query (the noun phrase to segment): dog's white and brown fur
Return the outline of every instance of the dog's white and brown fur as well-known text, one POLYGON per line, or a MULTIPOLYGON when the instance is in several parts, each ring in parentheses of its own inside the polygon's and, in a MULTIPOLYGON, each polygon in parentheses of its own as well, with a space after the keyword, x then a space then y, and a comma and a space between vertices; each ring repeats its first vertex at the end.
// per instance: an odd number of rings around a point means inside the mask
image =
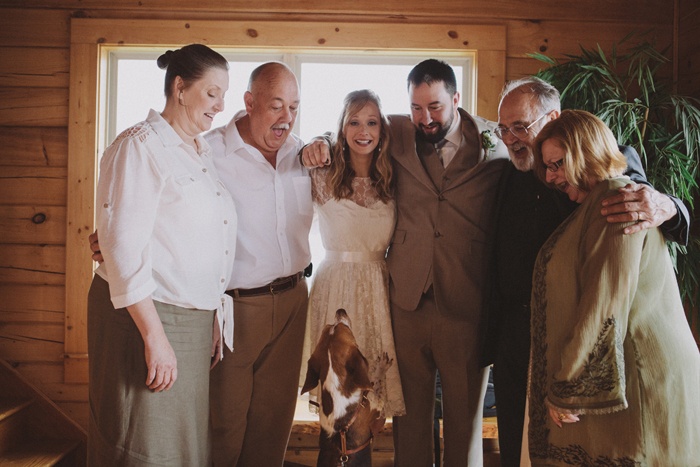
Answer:
POLYGON ((382 429, 385 420, 377 409, 373 407, 368 396, 372 388, 367 361, 358 347, 351 329, 350 321, 344 308, 336 311, 335 323, 324 327, 318 342, 308 362, 307 372, 302 394, 316 387, 321 382, 321 401, 320 422, 321 426, 320 449, 317 467, 342 466, 371 466, 371 441, 374 433, 382 429), (343 451, 343 438, 345 445, 343 451))

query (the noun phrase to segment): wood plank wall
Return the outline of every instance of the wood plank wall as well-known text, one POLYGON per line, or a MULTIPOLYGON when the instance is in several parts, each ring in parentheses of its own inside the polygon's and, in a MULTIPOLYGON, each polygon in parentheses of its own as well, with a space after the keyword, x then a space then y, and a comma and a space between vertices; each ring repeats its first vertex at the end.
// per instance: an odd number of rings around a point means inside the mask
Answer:
POLYGON ((680 30, 682 40, 694 41, 689 48, 680 48, 679 80, 691 92, 698 94, 698 7, 682 8, 680 29, 674 29, 674 13, 694 0, 597 0, 524 2, 512 0, 447 0, 439 2, 421 2, 413 0, 337 0, 333 2, 301 0, 263 0, 251 1, 189 0, 22 0, 0 0, 0 357, 8 360, 80 423, 87 426, 87 384, 64 384, 64 358, 65 290, 72 285, 65 268, 70 22, 70 17, 145 19, 178 19, 328 21, 406 24, 436 23, 505 24, 507 28, 507 79, 538 71, 539 63, 526 57, 529 52, 543 52, 557 57, 578 51, 579 44, 606 48, 632 31, 650 30, 660 44, 671 45, 680 30))
POLYGON ((697 1, 681 0, 677 21, 679 30, 678 37, 678 91, 680 94, 692 96, 700 99, 700 2, 697 1))

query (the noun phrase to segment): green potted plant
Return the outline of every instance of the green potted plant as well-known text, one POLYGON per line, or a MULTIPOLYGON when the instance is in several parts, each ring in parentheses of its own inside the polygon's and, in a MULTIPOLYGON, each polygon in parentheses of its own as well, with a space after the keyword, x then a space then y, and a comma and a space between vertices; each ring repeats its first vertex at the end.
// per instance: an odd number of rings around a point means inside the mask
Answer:
MULTIPOLYGON (((674 94, 668 67, 663 67, 670 61, 651 42, 643 40, 636 45, 629 45, 632 34, 613 46, 608 56, 599 46, 595 49, 581 48, 580 55, 566 55, 561 61, 539 53, 529 55, 549 65, 535 75, 555 86, 561 92, 562 108, 584 109, 598 115, 612 130, 620 144, 633 146, 640 154, 649 180, 659 191, 672 194, 683 200, 692 211, 700 193, 698 182, 700 167, 700 100, 674 94), (627 45, 623 53, 618 50, 622 45, 627 45)), ((697 216, 693 216, 688 247, 669 242, 668 246, 674 261, 680 289, 691 325, 700 318, 698 303, 698 286, 700 279, 700 242, 697 216)))

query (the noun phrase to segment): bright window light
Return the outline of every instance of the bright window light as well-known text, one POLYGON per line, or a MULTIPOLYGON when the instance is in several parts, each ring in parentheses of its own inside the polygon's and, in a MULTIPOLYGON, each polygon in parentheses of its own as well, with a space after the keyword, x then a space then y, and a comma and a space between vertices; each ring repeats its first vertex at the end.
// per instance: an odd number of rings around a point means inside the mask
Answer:
MULTIPOLYGON (((388 114, 407 114, 410 110, 407 93, 406 78, 412 67, 427 57, 415 56, 379 56, 375 54, 357 55, 340 54, 331 56, 310 54, 250 53, 246 54, 222 51, 229 61, 229 89, 225 98, 225 110, 215 117, 213 127, 225 125, 240 110, 244 108, 243 98, 250 74, 258 65, 271 60, 286 61, 295 72, 299 80, 301 95, 300 113, 294 131, 305 141, 327 131, 336 131, 338 118, 344 97, 353 90, 368 88, 374 90, 381 98, 384 112, 388 114)), ((108 144, 122 131, 134 124, 145 119, 150 108, 161 112, 165 104, 163 85, 165 72, 157 67, 156 60, 163 50, 140 51, 131 49, 114 49, 109 54, 110 71, 108 75, 106 132, 104 141, 108 144)), ((461 89, 472 89, 470 82, 472 61, 470 57, 443 57, 455 70, 459 91, 463 99, 460 105, 469 109, 468 94, 461 89)))
MULTIPOLYGON (((345 52, 334 55, 311 54, 251 53, 223 50, 222 54, 229 60, 229 89, 225 98, 225 110, 215 117, 212 129, 227 124, 238 111, 244 108, 243 97, 251 72, 262 63, 273 60, 286 62, 294 70, 300 83, 301 101, 299 116, 293 131, 305 141, 329 131, 336 132, 344 97, 351 91, 359 89, 371 89, 379 94, 385 114, 407 114, 410 110, 406 79, 413 65, 429 57, 409 55, 383 55, 375 53, 351 54, 345 52)), ((109 65, 107 93, 107 114, 104 139, 107 145, 123 130, 145 119, 150 108, 159 111, 164 108, 165 100, 163 85, 165 72, 156 65, 157 57, 166 50, 117 48, 109 52, 109 65)), ((462 101, 459 105, 469 109, 468 94, 463 89, 471 89, 472 57, 440 57, 453 67, 462 101)), ((324 254, 316 219, 314 219, 310 239, 313 261, 318 265, 324 254)))
MULTIPOLYGON (((378 94, 382 102, 382 109, 385 114, 409 114, 410 106, 407 91, 407 77, 410 71, 421 59, 416 57, 406 58, 392 58, 397 63, 386 63, 392 60, 385 58, 368 63, 334 63, 329 60, 321 62, 302 62, 300 67, 302 103, 300 107, 299 126, 300 137, 305 141, 327 131, 336 131, 344 97, 350 92, 359 89, 371 89, 378 94)), ((459 85, 463 80, 463 66, 453 66, 459 85)), ((333 58, 337 60, 345 58, 341 56, 333 58)))
MULTIPOLYGON (((165 71, 158 68, 156 61, 161 52, 129 53, 122 59, 119 52, 112 52, 110 63, 111 71, 108 98, 109 118, 106 126, 107 132, 105 140, 108 145, 120 132, 145 119, 150 108, 161 112, 165 105, 164 83, 165 71)), ((243 94, 247 88, 249 77, 254 68, 269 60, 279 60, 282 56, 275 55, 268 58, 252 57, 242 57, 249 60, 232 60, 229 56, 229 89, 225 97, 225 109, 215 116, 212 128, 225 125, 240 110, 244 108, 243 94)))

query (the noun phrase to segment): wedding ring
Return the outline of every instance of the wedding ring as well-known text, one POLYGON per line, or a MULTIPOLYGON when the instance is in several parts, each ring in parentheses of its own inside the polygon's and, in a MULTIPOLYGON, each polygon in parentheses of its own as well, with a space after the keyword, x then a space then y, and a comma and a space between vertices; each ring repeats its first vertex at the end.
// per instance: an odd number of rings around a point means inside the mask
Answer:
POLYGON ((561 422, 562 421, 566 418, 566 414, 560 413, 558 414, 558 418, 561 422))

